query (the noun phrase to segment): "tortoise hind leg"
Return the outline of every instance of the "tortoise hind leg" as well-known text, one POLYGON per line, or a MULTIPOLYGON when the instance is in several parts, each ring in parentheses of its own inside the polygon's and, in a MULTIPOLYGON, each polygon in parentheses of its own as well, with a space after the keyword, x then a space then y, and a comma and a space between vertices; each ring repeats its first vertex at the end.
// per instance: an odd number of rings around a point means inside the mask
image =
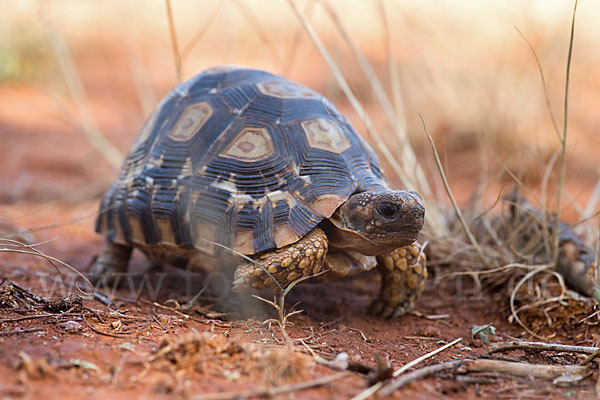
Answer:
POLYGON ((109 282, 115 283, 119 274, 123 274, 126 272, 133 248, 130 246, 107 242, 102 252, 90 268, 89 272, 92 277, 92 279, 97 281, 102 278, 104 278, 109 282))
POLYGON ((309 276, 319 273, 323 267, 325 258, 328 248, 328 241, 324 232, 319 228, 314 228, 311 232, 297 242, 282 248, 257 256, 253 257, 255 261, 263 265, 272 277, 267 275, 263 269, 251 262, 239 265, 234 274, 233 290, 238 291, 251 288, 259 289, 268 288, 278 288, 273 278, 284 288, 302 276, 309 276))
POLYGON ((385 255, 377 257, 377 268, 381 275, 381 286, 379 298, 372 303, 370 307, 370 312, 385 318, 393 318, 398 317, 411 311, 417 299, 424 290, 427 274, 427 270, 425 265, 426 259, 420 244, 415 242, 412 245, 397 249, 385 255))

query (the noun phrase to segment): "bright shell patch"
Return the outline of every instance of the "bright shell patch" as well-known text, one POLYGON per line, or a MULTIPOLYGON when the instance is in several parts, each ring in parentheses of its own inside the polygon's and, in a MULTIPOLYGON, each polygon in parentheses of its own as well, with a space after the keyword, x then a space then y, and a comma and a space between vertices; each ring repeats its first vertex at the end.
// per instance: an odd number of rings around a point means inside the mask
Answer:
POLYGON ((244 161, 258 161, 266 158, 270 156, 274 153, 274 146, 271 136, 265 128, 253 127, 247 127, 243 129, 221 155, 222 156, 236 159, 244 161))
POLYGON ((208 254, 213 255, 214 253, 214 244, 211 242, 214 242, 217 229, 216 226, 200 223, 198 223, 195 228, 195 234, 196 238, 195 243, 195 247, 201 251, 208 254))
POLYGON ((265 95, 286 99, 287 98, 316 98, 317 94, 304 86, 287 81, 275 80, 273 81, 264 81, 257 84, 258 89, 265 95))
POLYGON ((219 66, 215 66, 205 70, 203 74, 216 74, 225 73, 237 70, 242 69, 242 67, 231 65, 223 65, 219 66))
POLYGON ((132 233, 132 241, 135 243, 143 243, 145 242, 144 237, 144 235, 140 224, 138 220, 138 219, 133 216, 129 216, 128 218, 128 222, 132 233))
POLYGON ((150 134, 154 125, 156 117, 157 112, 154 112, 146 121, 143 126, 143 127, 136 138, 134 142, 132 148, 136 148, 141 144, 146 141, 150 134))
POLYGON ((313 120, 301 122, 302 127, 306 134, 309 146, 336 153, 340 153, 350 148, 351 144, 337 124, 331 121, 323 119, 313 120))
POLYGON ((156 224, 161 236, 161 242, 163 243, 176 244, 170 221, 167 219, 156 219, 156 224))
POLYGON ((296 242, 300 237, 294 233, 294 232, 288 224, 284 224, 276 227, 275 234, 275 243, 278 248, 284 247, 286 245, 290 243, 296 242))
POLYGON ((347 200, 347 197, 345 196, 334 194, 326 194, 317 197, 310 206, 317 213, 321 216, 327 218, 333 214, 337 208, 347 200))
POLYGON ((207 102, 203 101, 192 105, 185 109, 185 110, 181 115, 177 123, 168 136, 172 139, 178 141, 184 141, 188 140, 203 126, 213 113, 211 106, 207 102))
POLYGON ((253 237, 252 232, 237 231, 237 237, 236 235, 234 247, 240 252, 246 254, 254 254, 253 241, 253 237))

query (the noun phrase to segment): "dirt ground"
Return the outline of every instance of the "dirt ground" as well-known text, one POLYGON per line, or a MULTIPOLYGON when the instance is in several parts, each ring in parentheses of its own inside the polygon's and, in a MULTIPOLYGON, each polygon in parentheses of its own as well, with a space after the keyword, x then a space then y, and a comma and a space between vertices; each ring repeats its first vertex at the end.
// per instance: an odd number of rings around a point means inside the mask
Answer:
MULTIPOLYGON (((347 282, 299 285, 286 297, 286 311, 303 310, 290 316, 283 332, 276 308, 247 294, 218 301, 202 290, 206 281, 174 269, 154 270, 140 253, 133 256, 132 270, 140 274, 121 288, 104 287, 93 297, 76 289, 84 282, 62 265, 61 274, 33 249, 3 240, 0 244, 0 399, 85 398, 234 398, 272 395, 292 399, 352 398, 373 384, 373 375, 386 376, 385 357, 394 370, 456 339, 462 340, 407 371, 444 362, 484 358, 559 366, 579 365, 585 356, 569 352, 513 351, 488 356, 485 336, 472 333, 473 328, 490 324, 496 331, 487 335, 491 344, 519 339, 585 346, 599 346, 597 301, 572 294, 521 311, 520 316, 542 339, 530 336, 513 319, 509 308, 510 284, 478 290, 470 276, 450 276, 456 265, 431 266, 426 291, 413 313, 394 320, 377 319, 365 312, 379 285, 374 275, 347 282), (309 389, 294 385, 310 382, 309 389), (349 365, 342 376, 339 367, 349 365), (329 376, 331 381, 316 385, 329 376)), ((511 180, 505 169, 514 171, 532 193, 536 193, 556 146, 536 68, 524 43, 502 38, 498 52, 486 32, 480 41, 468 42, 474 34, 463 30, 457 13, 451 36, 443 24, 428 25, 430 16, 439 22, 449 20, 446 16, 396 7, 395 12, 411 35, 396 31, 409 132, 421 130, 421 112, 439 144, 445 166, 460 204, 466 204, 483 169, 490 177, 490 205, 504 183, 511 180)), ((9 64, 11 47, 0 41, 0 153, 0 237, 27 243, 84 273, 104 243, 93 231, 99 199, 118 173, 81 133, 81 112, 45 41, 33 34, 44 29, 27 12, 10 22, 33 28, 14 40, 22 51, 21 64, 9 64)), ((114 1, 97 13, 91 2, 93 29, 84 30, 86 10, 50 7, 48 15, 72 47, 75 66, 87 92, 86 101, 100 130, 124 154, 151 108, 174 84, 172 56, 161 3, 133 16, 136 7, 114 1), (130 28, 123 34, 115 25, 130 28)), ((278 40, 249 26, 252 16, 225 8, 188 58, 184 76, 213 64, 246 64, 286 74, 326 94, 364 132, 357 117, 309 39, 297 40, 297 55, 286 47, 301 30, 283 26, 278 18, 270 25, 286 33, 278 40), (271 49, 288 66, 288 70, 267 57, 271 49), (242 28, 223 34, 230 18, 242 28)), ((574 68, 571 130, 573 147, 569 148, 565 219, 579 219, 574 203, 584 204, 592 193, 597 177, 598 77, 600 54, 582 32, 576 42, 584 48, 574 68)), ((453 371, 416 381, 396 392, 394 398, 440 399, 451 398, 590 398, 596 396, 599 377, 595 360, 586 379, 561 385, 543 379, 519 378, 503 373, 464 373, 453 371)), ((546 21, 536 26, 524 11, 522 19, 513 15, 494 26, 512 30, 515 18, 526 28, 545 65, 554 109, 560 109, 564 53, 565 33, 546 21)), ((370 46, 381 33, 355 22, 362 17, 358 8, 347 18, 379 75, 385 76, 387 69, 384 45, 370 46)), ((378 128, 387 125, 366 81, 353 60, 341 66, 378 128)), ((411 142, 432 180, 439 181, 424 135, 410 135, 411 142)), ((189 38, 198 31, 197 21, 179 9, 180 35, 189 38)), ((596 28, 590 12, 582 14, 581 32, 596 28)), ((338 49, 328 41, 338 60, 351 58, 347 49, 338 49)), ((523 294, 544 299, 534 281, 523 294)), ((329 19, 317 27, 333 36, 329 19)), ((397 139, 390 135, 384 138, 392 148, 397 139)), ((441 185, 437 185, 438 198, 446 198, 441 185)), ((259 293, 268 300, 272 293, 259 293)))
MULTIPOLYGON (((109 298, 85 296, 74 288, 75 276, 62 267, 65 282, 44 259, 26 254, 3 253, 0 259, 0 392, 3 398, 79 398, 83 395, 90 398, 191 398, 201 393, 258 389, 308 381, 340 372, 316 362, 314 356, 329 360, 344 352, 356 371, 326 386, 279 395, 283 398, 349 398, 367 388, 366 367, 375 368, 377 356, 387 355, 394 369, 459 337, 462 342, 423 362, 421 366, 447 361, 478 357, 486 353, 486 345, 472 337, 472 327, 490 324, 497 328, 492 342, 529 337, 515 324, 510 323, 506 289, 475 293, 469 279, 450 279, 434 284, 436 276, 449 271, 432 268, 427 291, 413 313, 392 321, 370 317, 364 310, 378 291, 374 277, 328 285, 309 284, 295 288, 286 300, 288 307, 297 302, 301 313, 291 316, 286 331, 289 338, 287 345, 275 321, 278 317, 274 307, 247 296, 230 305, 221 305, 202 297, 188 307, 183 307, 203 284, 198 278, 187 292, 182 289, 187 278, 176 270, 157 271, 144 287, 137 281, 112 293, 109 298), (26 291, 47 299, 59 299, 71 293, 83 297, 83 303, 69 302, 50 312, 43 304, 10 290, 13 282, 26 291)), ((2 186, 0 210, 2 232, 11 233, 32 229, 13 238, 27 243, 42 243, 36 249, 85 271, 93 257, 101 251, 102 239, 92 232, 98 197, 110 178, 102 176, 103 163, 86 164, 91 151, 83 139, 44 115, 44 100, 24 90, 2 89, 0 97, 12 96, 13 114, 30 109, 38 110, 37 116, 19 125, 3 122, 0 126, 3 144, 12 150, 1 162, 1 180, 20 184, 2 186)), ((596 375, 575 387, 560 388, 549 382, 490 374, 468 382, 452 376, 424 379, 400 391, 396 397, 433 398, 524 397, 583 398, 593 395, 596 375)), ((541 331, 554 342, 597 346, 597 319, 582 320, 594 311, 594 301, 569 299, 566 306, 543 315, 532 315, 527 323, 552 319, 552 327, 541 331)), ((573 354, 510 352, 508 359, 553 364, 570 364, 577 360, 573 354)), ((150 266, 140 254, 134 257, 133 270, 141 273, 150 266)))

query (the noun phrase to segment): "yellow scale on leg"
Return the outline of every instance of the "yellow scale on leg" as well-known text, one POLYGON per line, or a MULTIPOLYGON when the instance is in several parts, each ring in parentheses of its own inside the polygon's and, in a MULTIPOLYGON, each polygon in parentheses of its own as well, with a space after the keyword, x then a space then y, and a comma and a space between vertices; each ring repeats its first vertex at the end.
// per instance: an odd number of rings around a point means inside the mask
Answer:
MULTIPOLYGON (((258 263, 262 264, 271 275, 281 286, 285 287, 299 278, 319 273, 323 267, 328 248, 328 241, 324 232, 320 228, 316 228, 297 242, 290 245, 255 258, 258 263)), ((248 262, 238 267, 234 273, 233 291, 243 290, 250 287, 257 289, 277 287, 273 279, 266 274, 263 269, 253 263, 248 262)))
POLYGON ((377 257, 379 271, 381 274, 382 280, 379 298, 371 304, 370 311, 375 314, 388 318, 392 318, 406 313, 412 310, 417 299, 425 288, 425 279, 427 278, 426 259, 425 255, 420 244, 415 242, 411 245, 397 249, 385 255, 377 257))

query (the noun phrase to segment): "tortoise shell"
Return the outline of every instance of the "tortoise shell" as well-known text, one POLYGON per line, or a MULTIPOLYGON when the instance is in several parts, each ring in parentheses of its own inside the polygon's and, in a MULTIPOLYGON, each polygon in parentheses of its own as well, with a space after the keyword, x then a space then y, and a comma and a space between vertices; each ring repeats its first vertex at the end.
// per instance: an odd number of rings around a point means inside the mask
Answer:
POLYGON ((231 67, 217 67, 205 71, 176 87, 160 104, 156 112, 149 117, 132 146, 116 181, 103 198, 96 228, 110 242, 133 245, 165 245, 199 250, 211 256, 220 249, 215 242, 249 255, 285 246, 296 241, 329 216, 354 193, 387 187, 375 155, 350 124, 326 98, 309 88, 264 71, 231 67))

